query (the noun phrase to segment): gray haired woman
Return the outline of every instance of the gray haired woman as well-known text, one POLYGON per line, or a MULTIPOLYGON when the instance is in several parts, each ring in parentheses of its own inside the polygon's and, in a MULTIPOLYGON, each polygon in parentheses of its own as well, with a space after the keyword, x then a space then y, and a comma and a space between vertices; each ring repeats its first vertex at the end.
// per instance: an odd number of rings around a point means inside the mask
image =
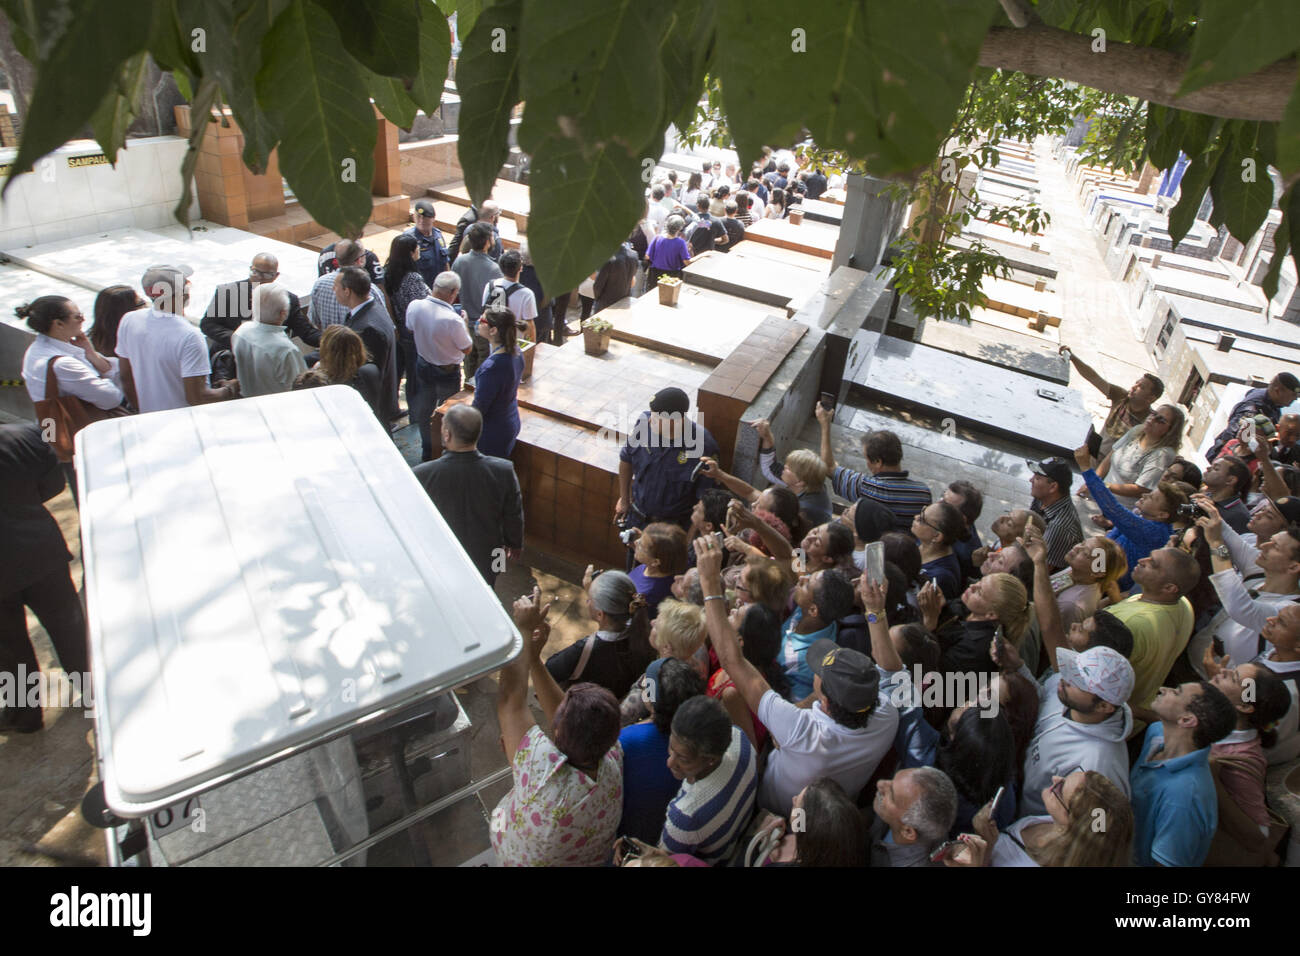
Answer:
POLYGON ((546 661, 547 669, 562 688, 581 682, 591 682, 607 688, 619 699, 624 697, 634 682, 658 655, 649 642, 649 619, 645 601, 627 574, 619 571, 595 571, 589 565, 583 582, 587 600, 587 611, 597 626, 596 632, 555 654, 546 661))

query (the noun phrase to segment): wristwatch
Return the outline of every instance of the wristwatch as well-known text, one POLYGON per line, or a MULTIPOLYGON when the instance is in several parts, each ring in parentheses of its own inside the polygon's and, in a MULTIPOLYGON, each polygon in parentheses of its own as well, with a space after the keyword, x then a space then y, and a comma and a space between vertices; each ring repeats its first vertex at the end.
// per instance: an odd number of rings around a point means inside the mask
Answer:
POLYGON ((877 614, 873 612, 869 612, 867 615, 867 620, 869 624, 873 624, 878 622, 879 618, 877 614))
POLYGON ((1221 558, 1228 558, 1230 555, 1230 550, 1226 544, 1221 544, 1221 545, 1213 548, 1212 553, 1221 558))

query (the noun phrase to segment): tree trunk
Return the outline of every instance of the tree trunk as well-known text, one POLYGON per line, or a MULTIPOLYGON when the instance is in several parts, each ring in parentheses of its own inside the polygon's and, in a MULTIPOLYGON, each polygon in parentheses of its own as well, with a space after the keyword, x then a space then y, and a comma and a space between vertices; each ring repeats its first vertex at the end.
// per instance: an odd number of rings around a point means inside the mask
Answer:
POLYGON ((1032 75, 1070 80, 1106 92, 1129 96, 1187 111, 1227 118, 1274 122, 1280 121, 1296 83, 1297 67, 1294 59, 1282 60, 1243 78, 1208 86, 1180 97, 1175 95, 1189 63, 1186 57, 1168 51, 1112 42, 1105 43, 1104 52, 1093 52, 1094 37, 1040 25, 1021 28, 993 27, 986 36, 979 57, 979 66, 1012 70, 1032 75))
POLYGON ((35 84, 35 69, 17 50, 13 44, 10 24, 7 17, 0 16, 0 66, 8 78, 10 90, 13 96, 17 125, 21 126, 25 120, 31 93, 35 84))

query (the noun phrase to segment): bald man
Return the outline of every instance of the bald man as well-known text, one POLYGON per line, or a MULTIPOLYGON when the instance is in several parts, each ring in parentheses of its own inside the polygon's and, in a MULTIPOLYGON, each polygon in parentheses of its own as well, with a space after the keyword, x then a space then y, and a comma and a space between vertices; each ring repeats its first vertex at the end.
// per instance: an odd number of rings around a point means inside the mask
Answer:
MULTIPOLYGON (((278 260, 272 253, 266 252, 254 255, 246 278, 218 286, 204 316, 200 322, 200 329, 207 336, 210 355, 214 356, 222 350, 231 349, 231 335, 240 325, 253 317, 253 291, 258 286, 275 283, 280 274, 278 260)), ((321 332, 303 316, 299 297, 286 290, 289 299, 288 314, 283 324, 291 336, 297 337, 312 347, 318 346, 321 332)))
POLYGON ((524 521, 521 492, 513 465, 509 460, 484 455, 476 447, 483 426, 481 413, 471 405, 461 404, 446 410, 441 423, 442 455, 435 460, 415 466, 414 473, 455 535, 474 565, 490 585, 494 585, 497 575, 506 569, 506 559, 519 560, 524 540, 524 521))

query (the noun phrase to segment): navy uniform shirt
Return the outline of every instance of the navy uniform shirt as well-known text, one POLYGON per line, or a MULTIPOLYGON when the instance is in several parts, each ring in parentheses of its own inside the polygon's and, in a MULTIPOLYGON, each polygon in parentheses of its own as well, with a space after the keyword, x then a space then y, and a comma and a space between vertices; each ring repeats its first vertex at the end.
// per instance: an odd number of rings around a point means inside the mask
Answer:
POLYGON ((441 232, 435 227, 429 236, 423 235, 416 226, 411 226, 402 235, 414 237, 419 247, 419 257, 417 261, 417 270, 431 290, 437 275, 449 268, 448 254, 441 232))
MULTIPOLYGON (((701 476, 692 481, 691 477, 702 455, 717 459, 718 447, 712 435, 702 426, 688 419, 685 423, 687 434, 674 446, 666 446, 650 436, 648 421, 651 413, 647 411, 640 414, 632 434, 620 451, 620 461, 630 462, 634 471, 630 503, 647 519, 687 519, 695 503, 704 492, 716 486, 714 482, 701 476)), ((635 520, 638 515, 633 511, 629 516, 635 520)))

